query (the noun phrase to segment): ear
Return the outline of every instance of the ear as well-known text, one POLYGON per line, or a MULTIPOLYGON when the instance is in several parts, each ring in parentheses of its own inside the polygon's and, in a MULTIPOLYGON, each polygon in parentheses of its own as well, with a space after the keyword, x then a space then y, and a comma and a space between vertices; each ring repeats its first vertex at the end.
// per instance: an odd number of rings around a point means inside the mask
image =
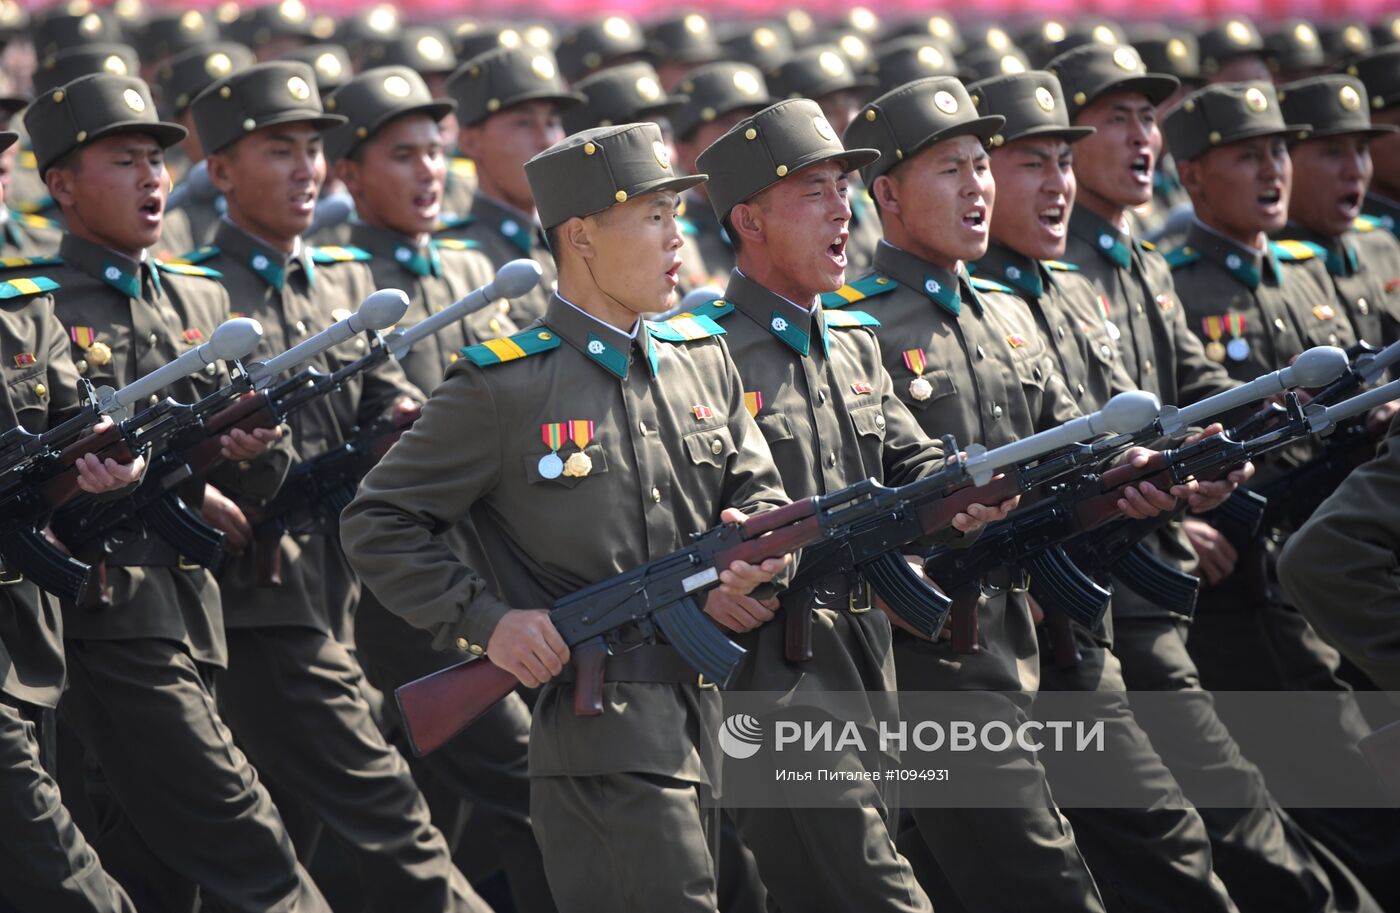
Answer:
POLYGON ((591 223, 587 220, 577 216, 569 219, 560 226, 557 236, 561 239, 562 245, 570 251, 572 255, 591 260, 597 256, 597 251, 591 223))
POLYGON ((227 194, 233 189, 234 183, 231 171, 231 163, 222 153, 214 153, 207 156, 206 160, 208 164, 208 174, 212 183, 222 194, 227 194))
POLYGON ((48 170, 45 176, 44 180, 50 194, 59 205, 60 209, 73 205, 74 201, 73 190, 73 174, 69 170, 55 167, 48 170))
POLYGON ((334 177, 341 181, 352 196, 358 197, 362 192, 361 171, 358 163, 347 156, 334 164, 332 171, 334 177))
POLYGON ((1202 178, 1198 160, 1187 161, 1183 160, 1177 160, 1176 164, 1178 175, 1183 187, 1191 196, 1195 197, 1201 193, 1202 185, 1202 178))
POLYGON ((741 244, 748 245, 764 242, 765 237, 765 215, 760 207, 750 201, 735 205, 730 211, 729 220, 732 229, 741 239, 741 244))
POLYGON ((898 215, 902 214, 897 193, 898 189, 897 184, 888 174, 877 176, 870 189, 873 198, 878 204, 880 211, 898 215))
POLYGON ((458 132, 457 142, 459 150, 465 158, 475 160, 480 154, 482 147, 482 129, 478 126, 461 126, 458 132))

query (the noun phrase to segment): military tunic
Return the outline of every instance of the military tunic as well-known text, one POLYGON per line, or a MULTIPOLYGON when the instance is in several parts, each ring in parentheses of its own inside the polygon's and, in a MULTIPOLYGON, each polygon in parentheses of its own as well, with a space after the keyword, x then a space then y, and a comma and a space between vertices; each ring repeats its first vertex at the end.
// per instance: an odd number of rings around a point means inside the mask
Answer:
MULTIPOLYGON (((769 449, 745 409, 742 384, 716 328, 688 345, 660 343, 649 328, 631 338, 555 297, 543 322, 512 338, 469 349, 425 407, 423 416, 367 478, 342 520, 342 537, 359 573, 390 608, 433 635, 434 644, 480 655, 508 608, 548 607, 559 597, 673 551, 716 523, 725 506, 751 513, 786 503, 769 449), (491 549, 489 568, 467 568, 435 533, 469 514, 491 549), (585 452, 592 464, 587 475, 549 477, 540 464, 552 451, 541 428, 570 422, 559 457, 585 452), (608 517, 608 535, 598 535, 594 517, 608 517)), ((607 682, 603 716, 575 717, 570 683, 546 683, 536 704, 530 749, 532 814, 560 909, 714 909, 713 871, 706 849, 695 834, 697 790, 714 784, 719 695, 696 684, 607 682), (579 826, 604 829, 613 839, 578 841, 579 826), (638 815, 649 818, 646 831, 636 831, 638 815), (658 824, 671 839, 654 841, 658 824)))
POLYGON ((1279 240, 1308 242, 1321 250, 1336 305, 1345 311, 1359 339, 1380 347, 1400 339, 1400 241, 1370 220, 1357 219, 1358 227, 1339 236, 1327 237, 1291 223, 1275 237, 1279 240))
POLYGON ((478 192, 474 197, 470 214, 465 217, 448 222, 438 231, 439 237, 475 242, 496 268, 516 259, 532 259, 540 265, 543 274, 539 285, 528 294, 512 301, 508 313, 517 326, 524 326, 543 315, 557 278, 554 262, 545 242, 544 234, 536 219, 478 192))
POLYGON ((28 214, 12 209, 6 208, 0 211, 0 254, 4 257, 25 257, 48 256, 56 253, 63 233, 60 225, 42 216, 28 214))
MULTIPOLYGON (((755 283, 736 269, 730 278, 724 300, 707 306, 700 312, 721 321, 749 402, 791 498, 825 495, 869 477, 895 486, 942 467, 943 448, 926 436, 894 393, 872 330, 873 317, 853 310, 809 311, 755 283)), ((897 855, 887 827, 888 813, 880 790, 872 783, 851 791, 852 809, 737 808, 732 813, 755 856, 766 887, 781 909, 931 910, 906 861, 897 855), (829 858, 860 858, 865 864, 835 873, 829 858), (788 837, 802 833, 809 851, 793 855, 788 837)), ((881 611, 871 611, 872 601, 858 576, 831 582, 839 598, 821 599, 815 607, 793 601, 805 594, 785 594, 778 619, 738 639, 751 653, 738 687, 756 691, 894 691, 895 683, 890 624, 881 611), (813 659, 804 663, 789 662, 783 655, 787 612, 813 612, 813 659)), ((873 733, 878 710, 867 721, 873 733)))
POLYGON ((1378 226, 1383 228, 1400 237, 1400 204, 1372 190, 1367 194, 1363 203, 1363 214, 1373 219, 1378 226))

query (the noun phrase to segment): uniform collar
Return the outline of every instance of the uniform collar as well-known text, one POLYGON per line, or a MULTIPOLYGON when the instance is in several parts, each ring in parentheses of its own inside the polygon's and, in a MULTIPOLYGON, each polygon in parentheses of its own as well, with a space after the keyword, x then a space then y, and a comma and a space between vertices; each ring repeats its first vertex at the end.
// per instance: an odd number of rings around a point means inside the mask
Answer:
POLYGON ((816 335, 822 341, 823 354, 829 354, 829 343, 826 325, 820 306, 811 311, 755 282, 736 268, 731 273, 724 300, 733 304, 751 319, 804 358, 810 353, 812 336, 816 335))
POLYGON ((1043 295, 1047 281, 1044 268, 1039 262, 996 242, 991 242, 985 256, 969 267, 969 271, 988 279, 1009 285, 1019 291, 1038 299, 1043 295))
POLYGON ((1248 289, 1254 290, 1267 278, 1272 285, 1282 285, 1282 275, 1272 249, 1261 251, 1235 242, 1196 220, 1188 231, 1186 245, 1188 249, 1200 252, 1207 259, 1216 263, 1248 289))
POLYGON ((1375 192, 1367 193, 1363 206, 1363 212, 1368 215, 1378 220, 1380 224, 1396 235, 1400 235, 1400 202, 1391 200, 1375 192))
POLYGON ((139 261, 65 231, 60 244, 58 255, 67 264, 115 289, 131 299, 146 299, 145 290, 151 291, 151 301, 161 293, 161 283, 153 262, 145 252, 139 261))
POLYGON ((534 251, 546 249, 542 231, 537 219, 520 211, 509 205, 478 193, 472 204, 471 215, 474 222, 487 226, 518 248, 524 256, 530 256, 534 251))
POLYGON ((972 288, 965 270, 961 269, 955 274, 902 250, 882 240, 877 247, 873 265, 877 271, 891 277, 902 285, 919 292, 955 317, 960 316, 963 300, 970 301, 979 314, 983 311, 981 299, 972 288))
POLYGON ((1283 240, 1297 240, 1311 243, 1321 248, 1325 254, 1325 263, 1330 274, 1343 277, 1355 275, 1360 270, 1360 264, 1355 246, 1351 239, 1352 231, 1335 236, 1328 236, 1315 232, 1290 221, 1277 237, 1283 240))
POLYGON ((1131 260, 1133 240, 1130 234, 1125 232, 1085 207, 1079 206, 1073 208, 1070 221, 1070 232, 1090 245, 1109 261, 1124 269, 1129 267, 1131 260))
POLYGON ((620 379, 627 379, 630 366, 638 355, 647 362, 654 377, 658 368, 657 352, 643 321, 639 323, 635 336, 616 329, 598 320, 556 294, 552 295, 542 322, 583 355, 586 359, 620 379))
POLYGON ((350 243, 368 252, 378 259, 394 261, 406 270, 420 277, 440 277, 442 273, 441 261, 437 250, 430 241, 426 244, 420 245, 416 239, 390 229, 372 226, 356 221, 351 223, 350 243))
POLYGON ((314 288, 314 268, 308 247, 298 239, 294 253, 289 256, 275 250, 269 245, 239 227, 225 216, 219 223, 214 241, 222 253, 243 264, 274 288, 280 291, 285 286, 287 278, 299 269, 305 273, 308 287, 314 288))

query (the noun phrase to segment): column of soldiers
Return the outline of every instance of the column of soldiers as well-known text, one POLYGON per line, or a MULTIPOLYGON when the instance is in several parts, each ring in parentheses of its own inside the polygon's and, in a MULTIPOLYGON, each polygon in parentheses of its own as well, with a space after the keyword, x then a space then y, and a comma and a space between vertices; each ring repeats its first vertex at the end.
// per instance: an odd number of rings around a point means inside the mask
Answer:
MULTIPOLYGON (((644 26, 622 14, 563 24, 462 19, 411 27, 387 4, 335 21, 294 1, 202 11, 70 3, 36 12, 0 5, 0 370, 6 378, 2 430, 45 431, 80 413, 82 382, 117 389, 204 342, 229 318, 256 318, 264 361, 343 321, 377 288, 406 292, 405 327, 436 315, 522 257, 539 263, 543 281, 524 297, 490 303, 269 428, 223 434, 217 470, 178 481, 182 501, 221 534, 227 558, 215 574, 137 518, 72 551, 100 571, 98 600, 53 596, 0 557, 0 910, 1079 910, 1400 911, 1400 812, 1371 809, 1282 808, 1268 785, 1297 774, 1236 736, 1209 699, 1135 705, 1128 691, 1315 690, 1337 695, 1331 768, 1372 781, 1357 745, 1371 729, 1350 690, 1396 683, 1396 403, 1368 416, 1378 452, 1313 515, 1281 512, 1247 536, 1214 519, 1238 487, 1270 485, 1318 452, 1307 444, 1212 480, 1124 488, 1118 511, 1158 523, 1147 550, 1203 586, 1195 615, 1118 586, 1102 623, 1085 626, 1032 597, 1024 571, 1007 566, 954 590, 951 622, 932 639, 886 611, 861 571, 823 576, 815 589, 784 589, 810 569, 798 554, 724 567, 702 611, 748 652, 735 688, 793 695, 956 691, 983 723, 1033 720, 1036 691, 1096 693, 1108 737, 1103 770, 1132 770, 1138 790, 1127 808, 1104 808, 1060 759, 1023 750, 978 773, 1013 799, 996 808, 905 808, 868 783, 834 807, 718 810, 720 697, 673 647, 632 629, 605 663, 600 716, 575 713, 591 674, 549 620, 554 600, 683 547, 697 533, 867 478, 903 485, 946 465, 942 436, 995 448, 1100 409, 1116 394, 1142 390, 1182 407, 1284 366, 1312 346, 1391 345, 1400 333, 1400 24, 1221 21, 1200 32, 1056 18, 1017 31, 934 16, 896 24, 860 7, 825 25, 805 15, 723 24, 683 11, 644 26), (521 686, 436 752, 415 758, 392 689, 470 657, 506 670, 521 686), (275 509, 326 457, 383 425, 412 426, 365 478, 345 512, 275 509), (790 659, 784 640, 809 615, 811 659, 790 659)), ((129 496, 159 453, 79 460, 76 485, 98 504, 129 496)), ((938 544, 959 549, 1019 508, 1018 499, 968 506, 938 544)), ((231 366, 216 362, 166 391, 189 404, 230 384, 231 366)), ((356 364, 375 343, 361 334, 313 357, 325 373, 356 364)), ((1154 452, 1134 447, 1121 461, 1144 467, 1154 452)))

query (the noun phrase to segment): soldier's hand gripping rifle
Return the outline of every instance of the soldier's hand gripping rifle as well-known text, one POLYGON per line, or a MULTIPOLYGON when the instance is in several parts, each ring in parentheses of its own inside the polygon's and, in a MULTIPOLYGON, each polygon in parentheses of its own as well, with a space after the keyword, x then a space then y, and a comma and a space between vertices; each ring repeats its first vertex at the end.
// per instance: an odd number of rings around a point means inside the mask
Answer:
POLYGON ((233 361, 254 351, 263 330, 255 320, 234 319, 216 328, 208 341, 118 391, 105 387, 95 390, 84 380, 87 391, 84 404, 76 416, 36 436, 18 427, 0 436, 0 514, 4 519, 0 535, 0 553, 8 564, 31 578, 40 587, 64 599, 77 602, 90 588, 92 568, 52 545, 41 531, 52 513, 75 499, 79 493, 76 462, 88 454, 126 464, 149 451, 143 435, 149 426, 159 423, 174 404, 168 399, 131 416, 132 408, 179 378, 193 374, 218 360, 233 361), (107 415, 115 422, 101 432, 92 432, 93 423, 107 415))
POLYGON ((356 336, 392 326, 406 311, 407 299, 395 289, 370 294, 357 312, 266 362, 239 363, 232 382, 191 405, 167 401, 156 407, 160 413, 140 427, 134 441, 153 455, 142 483, 125 499, 106 501, 85 498, 54 517, 53 530, 76 552, 112 530, 140 521, 146 528, 180 550, 186 559, 217 571, 223 552, 223 533, 209 525, 179 497, 178 487, 192 478, 201 479, 223 461, 221 437, 237 427, 250 433, 257 428, 274 428, 282 419, 283 390, 302 395, 307 377, 301 374, 283 384, 271 385, 279 375, 356 336))
MULTIPOLYGON (((610 652, 610 637, 621 628, 637 625, 647 640, 665 637, 706 680, 728 688, 743 661, 745 651, 721 633, 701 610, 699 599, 718 584, 721 570, 738 560, 756 564, 806 548, 822 549, 829 542, 831 556, 843 555, 847 541, 864 550, 878 539, 884 552, 943 531, 966 505, 988 498, 987 487, 996 487, 1002 499, 1018 492, 1037 460, 1052 460, 1066 448, 1109 431, 1121 432, 1149 425, 1158 412, 1155 396, 1130 392, 1119 396, 1102 411, 994 450, 971 446, 965 459, 954 456, 947 466, 920 480, 893 489, 869 479, 825 496, 807 499, 750 517, 744 524, 726 523, 697 536, 691 545, 618 576, 593 584, 555 602, 550 619, 572 652, 577 672, 575 711, 588 716, 601 712, 601 695, 586 692, 582 683, 601 679, 591 674, 610 652), (1020 467, 1008 476, 993 478, 997 472, 1020 467)), ((400 687, 396 693, 410 739, 418 755, 440 746, 517 686, 516 677, 487 660, 461 663, 400 687)))
MULTIPOLYGON (((353 497, 360 481, 417 418, 422 409, 403 411, 396 409, 362 428, 355 428, 343 443, 296 465, 271 501, 250 510, 254 521, 259 583, 265 586, 281 586, 280 547, 281 535, 300 518, 319 517, 338 525, 338 517, 353 497)), ((517 298, 531 291, 543 277, 540 266, 532 260, 522 259, 503 264, 492 281, 464 296, 451 305, 408 328, 395 330, 384 338, 382 345, 365 357, 380 356, 373 365, 390 356, 401 361, 419 341, 436 334, 495 301, 517 298)))

